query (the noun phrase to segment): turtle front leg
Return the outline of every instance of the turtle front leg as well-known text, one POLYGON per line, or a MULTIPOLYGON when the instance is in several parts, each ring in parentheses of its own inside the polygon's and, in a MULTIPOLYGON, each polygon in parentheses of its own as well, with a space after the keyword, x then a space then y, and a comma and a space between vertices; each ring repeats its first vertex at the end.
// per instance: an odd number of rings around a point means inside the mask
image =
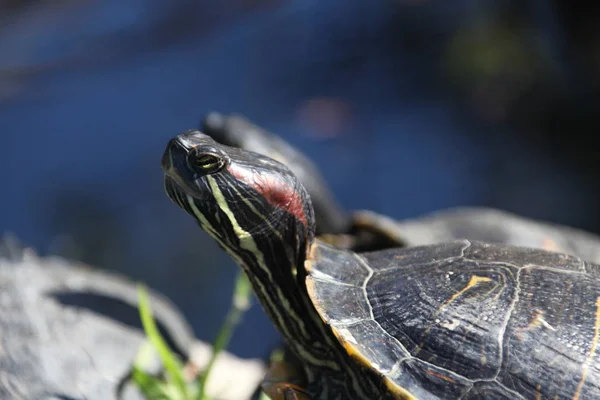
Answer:
POLYGON ((313 400, 312 398, 304 388, 304 381, 303 374, 299 372, 296 366, 289 362, 283 360, 272 362, 261 385, 262 390, 271 400, 313 400))
POLYGON ((281 383, 271 386, 268 389, 263 385, 262 389, 267 395, 271 400, 312 400, 309 394, 294 384, 281 382, 281 383))

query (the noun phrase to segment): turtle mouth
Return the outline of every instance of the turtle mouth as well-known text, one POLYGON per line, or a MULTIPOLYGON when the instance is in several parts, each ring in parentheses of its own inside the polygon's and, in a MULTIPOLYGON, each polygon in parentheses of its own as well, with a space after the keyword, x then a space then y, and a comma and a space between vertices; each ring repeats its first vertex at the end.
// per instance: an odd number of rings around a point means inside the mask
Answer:
POLYGON ((179 186, 173 178, 166 174, 164 180, 164 185, 165 191, 168 197, 176 204, 187 212, 191 212, 187 199, 187 195, 185 191, 179 186))

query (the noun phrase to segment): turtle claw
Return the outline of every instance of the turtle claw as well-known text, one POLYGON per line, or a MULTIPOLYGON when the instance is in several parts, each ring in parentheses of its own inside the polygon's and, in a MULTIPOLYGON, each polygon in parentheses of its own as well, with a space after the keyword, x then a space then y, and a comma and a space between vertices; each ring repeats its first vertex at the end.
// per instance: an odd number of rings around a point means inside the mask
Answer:
POLYGON ((261 385, 262 390, 271 400, 312 400, 312 398, 304 388, 304 378, 298 367, 289 359, 286 361, 284 356, 284 360, 274 361, 271 364, 261 385))
POLYGON ((273 385, 263 385, 262 388, 265 393, 272 400, 312 400, 312 398, 306 391, 294 384, 281 382, 273 385))

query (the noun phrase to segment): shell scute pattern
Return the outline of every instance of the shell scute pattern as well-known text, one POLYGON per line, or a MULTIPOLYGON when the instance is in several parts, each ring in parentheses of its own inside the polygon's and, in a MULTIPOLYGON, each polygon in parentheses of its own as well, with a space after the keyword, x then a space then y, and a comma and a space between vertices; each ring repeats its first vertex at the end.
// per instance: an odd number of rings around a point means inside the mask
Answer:
POLYGON ((600 281, 596 266, 564 254, 507 246, 461 241, 450 243, 356 255, 319 244, 320 253, 312 262, 313 273, 326 265, 328 277, 339 277, 341 284, 317 278, 310 271, 308 279, 315 279, 311 298, 348 352, 356 352, 361 363, 376 370, 392 384, 418 398, 468 399, 481 397, 514 399, 555 397, 573 399, 600 398, 600 363, 598 347, 600 332, 600 281), (361 296, 359 308, 354 301, 344 307, 343 292, 353 287, 351 296, 361 296), (342 264, 331 264, 326 260, 343 260, 342 264), (343 274, 346 266, 351 273, 343 274))

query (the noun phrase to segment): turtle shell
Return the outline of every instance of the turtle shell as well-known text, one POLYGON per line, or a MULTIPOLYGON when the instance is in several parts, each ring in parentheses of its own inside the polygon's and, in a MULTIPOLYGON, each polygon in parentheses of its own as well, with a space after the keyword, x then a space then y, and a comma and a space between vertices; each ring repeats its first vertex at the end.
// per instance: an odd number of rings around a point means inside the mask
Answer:
POLYGON ((388 392, 401 399, 600 399, 600 363, 598 347, 600 336, 600 267, 570 255, 536 249, 463 240, 403 249, 399 248, 360 254, 316 242, 306 263, 308 293, 321 318, 329 325, 341 345, 357 362, 379 374, 388 392))

